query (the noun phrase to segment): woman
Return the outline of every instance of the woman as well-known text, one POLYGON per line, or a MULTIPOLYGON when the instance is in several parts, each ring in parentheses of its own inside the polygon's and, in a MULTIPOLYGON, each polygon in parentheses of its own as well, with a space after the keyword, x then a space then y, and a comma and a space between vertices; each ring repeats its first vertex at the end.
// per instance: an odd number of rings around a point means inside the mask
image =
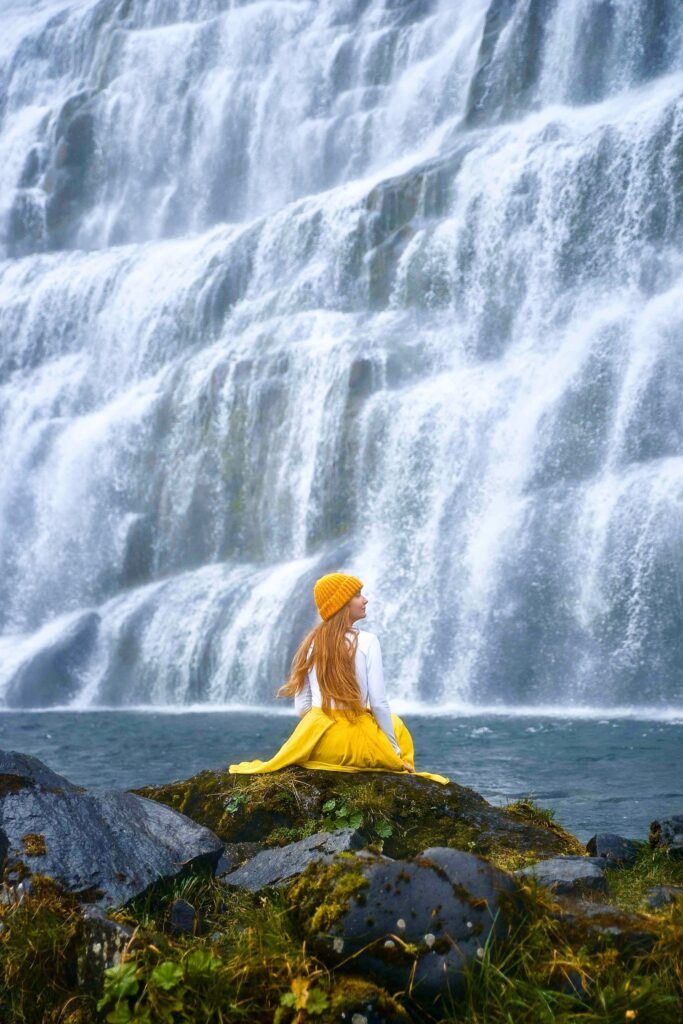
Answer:
POLYGON ((353 623, 366 616, 367 598, 361 595, 362 581, 354 576, 332 572, 318 579, 314 587, 314 598, 322 620, 309 632, 296 651, 287 683, 278 690, 277 696, 294 697, 296 711, 303 718, 277 753, 268 761, 246 761, 228 766, 230 772, 247 774, 270 772, 295 764, 306 768, 350 772, 370 770, 397 773, 411 773, 445 784, 450 780, 441 775, 415 771, 412 737, 401 719, 391 712, 385 692, 380 644, 376 634, 353 628, 353 623))

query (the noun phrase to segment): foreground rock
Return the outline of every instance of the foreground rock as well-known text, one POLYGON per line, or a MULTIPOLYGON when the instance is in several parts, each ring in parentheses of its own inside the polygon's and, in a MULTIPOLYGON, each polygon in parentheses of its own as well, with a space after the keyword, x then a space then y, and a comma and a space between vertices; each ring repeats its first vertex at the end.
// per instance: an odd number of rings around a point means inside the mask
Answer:
POLYGON ((317 953, 333 964, 353 955, 354 967, 393 990, 410 985, 412 993, 420 1000, 461 990, 465 965, 483 956, 483 946, 495 938, 502 939, 519 917, 518 885, 512 877, 475 855, 447 848, 429 848, 413 859, 393 861, 383 857, 337 856, 327 867, 313 864, 288 892, 294 911, 317 953))
POLYGON ((172 878, 188 867, 215 868, 224 846, 211 831, 166 806, 125 791, 89 792, 54 772, 36 758, 14 752, 0 751, 0 864, 5 882, 11 885, 24 881, 25 888, 33 874, 47 875, 84 900, 108 907, 124 904, 161 878, 172 878))
POLYGON ((683 813, 651 822, 650 826, 649 839, 650 846, 654 848, 661 848, 672 856, 683 858, 683 813))
POLYGON ((303 838, 313 832, 351 827, 357 829, 367 844, 375 844, 393 859, 411 856, 428 847, 448 846, 485 856, 506 869, 562 854, 581 854, 585 847, 556 823, 539 817, 529 803, 510 808, 494 807, 475 791, 452 782, 444 786, 424 778, 371 772, 349 773, 311 770, 295 767, 264 775, 230 775, 227 770, 206 771, 183 781, 134 791, 174 807, 211 829, 228 844, 261 843, 271 847, 303 838))
POLYGON ((100 994, 105 970, 119 963, 125 952, 130 950, 135 940, 135 929, 129 925, 110 920, 101 908, 95 905, 83 907, 81 933, 81 945, 77 961, 77 974, 79 985, 85 992, 96 995, 100 994))
POLYGON ((364 845, 362 837, 355 829, 342 829, 334 833, 323 832, 310 836, 281 848, 268 849, 258 853, 250 860, 236 869, 220 876, 223 882, 232 886, 256 892, 268 886, 280 884, 301 874, 309 864, 337 853, 360 849, 364 845))
POLYGON ((198 916, 195 907, 184 899, 175 899, 170 908, 169 917, 170 928, 173 934, 187 934, 191 935, 198 931, 198 916))
POLYGON ((592 949, 615 946, 622 954, 638 955, 649 952, 657 941, 658 933, 652 919, 644 915, 625 911, 618 907, 587 900, 560 898, 559 903, 560 909, 557 916, 564 926, 567 935, 579 943, 592 949))
POLYGON ((645 844, 610 833, 599 833, 592 837, 586 845, 587 852, 593 857, 604 858, 607 862, 608 867, 621 867, 634 865, 645 844))
POLYGON ((521 869, 515 873, 521 877, 533 877, 540 884, 558 894, 580 894, 585 891, 604 893, 608 890, 605 875, 607 861, 601 858, 593 857, 565 856, 549 859, 521 869))
POLYGON ((647 904, 650 909, 660 909, 674 903, 678 900, 683 899, 683 886, 667 885, 662 885, 649 888, 646 894, 647 904))

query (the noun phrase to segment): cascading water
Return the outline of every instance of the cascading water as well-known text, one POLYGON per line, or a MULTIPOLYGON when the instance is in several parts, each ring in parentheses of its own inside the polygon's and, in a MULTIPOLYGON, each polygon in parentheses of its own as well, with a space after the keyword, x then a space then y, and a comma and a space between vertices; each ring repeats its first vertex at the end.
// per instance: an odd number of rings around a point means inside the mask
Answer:
POLYGON ((381 633, 392 694, 433 708, 451 703, 683 707, 683 3, 669 0, 6 0, 0 14, 0 558, 0 704, 12 706, 266 702, 284 678, 296 643, 315 619, 310 590, 317 575, 338 568, 360 574, 370 601, 368 627, 381 633))

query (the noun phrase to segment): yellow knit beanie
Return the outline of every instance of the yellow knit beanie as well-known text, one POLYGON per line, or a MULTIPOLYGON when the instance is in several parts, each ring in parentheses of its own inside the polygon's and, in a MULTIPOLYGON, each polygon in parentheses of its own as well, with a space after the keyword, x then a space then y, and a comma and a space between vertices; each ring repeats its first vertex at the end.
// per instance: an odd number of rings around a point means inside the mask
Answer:
POLYGON ((322 619, 327 620, 353 597, 364 585, 362 581, 354 576, 341 573, 330 573, 319 578, 314 585, 314 599, 322 619))

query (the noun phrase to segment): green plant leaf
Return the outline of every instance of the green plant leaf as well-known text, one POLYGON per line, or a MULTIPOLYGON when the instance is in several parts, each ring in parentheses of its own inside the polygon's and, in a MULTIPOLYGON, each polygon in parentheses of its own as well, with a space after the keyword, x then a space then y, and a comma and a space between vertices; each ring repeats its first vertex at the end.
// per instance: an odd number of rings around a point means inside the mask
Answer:
POLYGON ((292 991, 283 993, 280 998, 280 1002, 281 1006, 294 1007, 298 998, 292 991))
POLYGON ((200 949, 196 949, 189 954, 185 962, 188 968, 191 972, 202 973, 207 973, 215 970, 220 967, 222 963, 221 959, 215 956, 209 951, 200 949))
MULTIPOLYGON (((100 1003, 104 1006, 107 1002, 116 1001, 135 995, 138 990, 137 965, 133 960, 104 969, 104 992, 100 1003)), ((98 1009, 102 1008, 98 1003, 98 1009)))
POLYGON ((133 1019, 127 1001, 117 1003, 117 1004, 113 1010, 108 1013, 105 1020, 111 1024, 129 1024, 133 1019))
POLYGON ((349 808, 345 805, 343 805, 335 812, 337 817, 346 817, 349 813, 349 808))
POLYGON ((314 1014, 321 1014, 329 1005, 329 1000, 327 995, 321 988, 313 988, 308 991, 308 995, 305 1008, 307 1013, 314 1014))
POLYGON ((171 961, 165 961, 154 968, 150 976, 150 982, 159 988, 168 991, 176 986, 182 981, 184 974, 183 967, 178 963, 171 961))
POLYGON ((235 814, 246 801, 247 799, 246 794, 238 792, 238 793, 233 794, 227 802, 225 806, 226 811, 231 814, 235 814))
POLYGON ((354 828, 358 828, 362 823, 363 819, 362 812, 356 811, 351 814, 348 820, 349 827, 354 828))
POLYGON ((323 812, 328 812, 334 809, 336 805, 336 799, 332 798, 324 802, 321 808, 323 812))
POLYGON ((375 833, 382 838, 387 838, 393 835, 393 829, 390 823, 385 820, 381 820, 375 824, 375 833))

